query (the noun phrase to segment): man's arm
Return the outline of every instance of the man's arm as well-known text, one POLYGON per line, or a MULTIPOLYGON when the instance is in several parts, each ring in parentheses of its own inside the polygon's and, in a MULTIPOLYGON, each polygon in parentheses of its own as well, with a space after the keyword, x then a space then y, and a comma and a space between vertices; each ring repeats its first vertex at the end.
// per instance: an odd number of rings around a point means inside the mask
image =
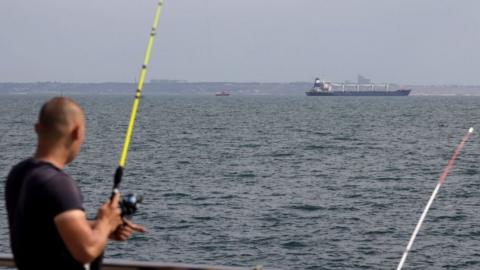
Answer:
POLYGON ((85 213, 80 210, 71 210, 60 213, 54 219, 58 231, 68 250, 77 261, 84 264, 92 261, 102 253, 108 241, 108 237, 122 222, 120 215, 120 209, 118 208, 119 194, 117 193, 112 200, 102 205, 98 212, 96 221, 92 225, 87 221, 85 213))
MULTIPOLYGON (((117 227, 116 230, 111 233, 108 238, 111 240, 118 241, 125 241, 129 239, 133 233, 134 232, 138 232, 145 233, 146 231, 144 227, 138 224, 136 224, 131 221, 127 219, 123 218, 123 224, 117 227)), ((88 220, 88 223, 92 229, 95 225, 97 221, 95 220, 88 220)))
POLYGON ((134 231, 144 233, 146 229, 142 226, 134 223, 126 219, 123 219, 123 224, 118 227, 109 237, 109 239, 117 241, 124 241, 128 240, 134 231))

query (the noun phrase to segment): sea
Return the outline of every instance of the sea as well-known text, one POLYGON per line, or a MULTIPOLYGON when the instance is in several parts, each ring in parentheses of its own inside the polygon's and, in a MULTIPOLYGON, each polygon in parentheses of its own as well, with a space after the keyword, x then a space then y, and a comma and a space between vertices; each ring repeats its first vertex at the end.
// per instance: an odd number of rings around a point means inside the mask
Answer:
MULTIPOLYGON (((113 242, 108 245, 105 257, 117 259, 252 267, 260 264, 269 269, 395 269, 424 207, 455 148, 470 127, 480 128, 480 97, 442 97, 436 96, 381 97, 234 96, 227 97, 150 95, 146 93, 141 100, 130 147, 121 190, 123 194, 134 193, 143 195, 145 199, 133 221, 146 226, 146 234, 135 234, 128 242, 113 242)), ((405 269, 480 269, 480 180, 479 167, 480 155, 479 134, 474 132, 462 150, 431 208, 405 264, 405 269)), ((109 196, 133 100, 131 95, 76 95, 71 96, 84 108, 86 117, 86 140, 77 159, 64 169, 78 182, 84 196, 88 216, 93 219, 98 208, 109 196)), ((33 128, 40 106, 53 95, 21 95, 1 94, 0 102, 0 186, 4 187, 5 178, 12 166, 33 154, 37 142, 33 128)), ((10 253, 3 190, 0 194, 0 253, 10 253)))

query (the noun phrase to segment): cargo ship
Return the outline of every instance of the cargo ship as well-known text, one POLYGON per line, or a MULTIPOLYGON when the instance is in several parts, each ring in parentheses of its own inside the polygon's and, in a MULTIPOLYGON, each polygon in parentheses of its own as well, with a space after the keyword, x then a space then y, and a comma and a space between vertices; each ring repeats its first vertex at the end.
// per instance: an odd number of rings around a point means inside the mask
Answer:
POLYGON ((324 81, 316 77, 313 88, 306 92, 306 96, 407 96, 411 93, 411 89, 401 89, 390 91, 388 84, 382 84, 380 90, 377 84, 357 84, 335 83, 324 81), (340 86, 342 90, 333 90, 333 86, 340 86), (347 86, 349 88, 354 88, 354 90, 346 90, 347 86))
POLYGON ((216 91, 215 96, 231 96, 229 95, 231 94, 226 91, 220 91, 222 92, 217 92, 216 91))

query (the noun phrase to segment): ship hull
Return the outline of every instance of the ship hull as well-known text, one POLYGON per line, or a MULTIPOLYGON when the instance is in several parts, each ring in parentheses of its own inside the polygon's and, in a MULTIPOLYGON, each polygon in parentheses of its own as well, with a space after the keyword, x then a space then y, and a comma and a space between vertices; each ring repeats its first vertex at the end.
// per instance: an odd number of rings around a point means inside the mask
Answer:
POLYGON ((399 89, 401 90, 389 91, 326 91, 322 92, 310 91, 306 92, 307 97, 308 96, 408 96, 412 90, 408 89, 399 89))

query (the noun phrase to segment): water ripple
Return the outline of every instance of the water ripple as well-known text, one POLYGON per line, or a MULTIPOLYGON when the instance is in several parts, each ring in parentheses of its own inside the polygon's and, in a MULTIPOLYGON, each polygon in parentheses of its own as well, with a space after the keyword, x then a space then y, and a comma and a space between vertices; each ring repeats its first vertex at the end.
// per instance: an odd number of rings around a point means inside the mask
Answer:
MULTIPOLYGON (((249 266, 260 264, 272 269, 391 269, 395 267, 443 167, 467 127, 478 125, 480 98, 438 98, 432 97, 378 98, 238 97, 219 99, 212 97, 170 97, 150 95, 141 101, 122 187, 124 192, 131 191, 145 195, 145 203, 134 219, 148 228, 148 234, 135 236, 130 242, 110 244, 106 257, 145 260, 249 266)), ((405 266, 411 269, 480 269, 479 223, 480 188, 478 165, 480 146, 476 132, 466 145, 434 203, 405 266)), ((86 142, 77 160, 65 169, 78 180, 84 193, 88 216, 95 216, 97 206, 109 196, 112 176, 121 147, 131 102, 130 97, 114 96, 75 96, 85 109, 87 124, 86 142)), ((35 137, 32 131, 38 109, 47 96, 0 96, 0 169, 5 176, 13 164, 30 155, 34 149, 35 137)), ((5 218, 0 218, 0 253, 10 252, 5 218)), ((4 217, 3 192, 0 192, 0 212, 4 217)))

